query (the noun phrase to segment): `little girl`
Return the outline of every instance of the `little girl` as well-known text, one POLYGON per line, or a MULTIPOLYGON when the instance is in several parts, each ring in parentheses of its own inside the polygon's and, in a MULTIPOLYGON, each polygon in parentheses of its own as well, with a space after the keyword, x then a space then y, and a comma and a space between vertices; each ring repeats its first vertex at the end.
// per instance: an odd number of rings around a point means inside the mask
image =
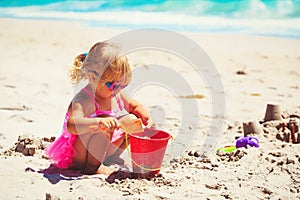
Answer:
POLYGON ((81 54, 76 57, 72 68, 70 72, 70 76, 73 83, 78 83, 80 80, 87 79, 88 83, 73 99, 69 106, 65 118, 62 135, 46 149, 46 153, 54 164, 60 168, 64 168, 75 167, 79 169, 85 174, 110 174, 115 171, 106 166, 113 163, 122 164, 125 162, 119 157, 126 147, 125 139, 125 135, 121 129, 119 129, 119 124, 116 111, 124 109, 128 112, 141 119, 143 124, 147 126, 150 116, 146 109, 138 102, 131 98, 127 97, 120 91, 130 83, 132 74, 130 66, 126 57, 119 55, 120 49, 117 45, 107 42, 97 42, 90 50, 87 54, 81 54), (97 126, 96 131, 90 128, 97 126))

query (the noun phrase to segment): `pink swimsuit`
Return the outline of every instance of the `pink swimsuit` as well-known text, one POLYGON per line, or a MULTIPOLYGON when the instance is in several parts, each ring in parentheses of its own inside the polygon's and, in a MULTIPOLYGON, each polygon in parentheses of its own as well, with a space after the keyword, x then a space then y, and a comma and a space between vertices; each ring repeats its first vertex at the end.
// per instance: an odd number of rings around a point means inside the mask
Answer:
MULTIPOLYGON (((57 167, 62 168, 68 168, 73 166, 72 158, 76 153, 75 148, 74 150, 73 145, 78 135, 72 134, 67 131, 67 122, 70 116, 69 112, 67 112, 65 116, 62 133, 63 134, 45 149, 46 153, 54 165, 55 164, 57 167)), ((83 90, 91 99, 94 103, 96 108, 96 111, 89 116, 87 117, 92 118, 93 118, 103 114, 113 116, 111 117, 116 117, 117 111, 117 110, 100 111, 98 103, 96 101, 89 91, 85 88, 83 88, 83 90)), ((115 130, 111 142, 112 143, 124 136, 124 132, 120 129, 119 130, 115 130)), ((120 110, 121 110, 125 107, 123 102, 120 98, 116 96, 116 99, 120 110)))

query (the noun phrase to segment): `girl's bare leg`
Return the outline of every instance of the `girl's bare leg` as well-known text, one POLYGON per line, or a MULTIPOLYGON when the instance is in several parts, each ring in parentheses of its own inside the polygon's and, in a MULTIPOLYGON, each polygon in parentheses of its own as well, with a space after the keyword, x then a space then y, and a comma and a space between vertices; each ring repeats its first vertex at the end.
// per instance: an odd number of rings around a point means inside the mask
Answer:
MULTIPOLYGON (((118 164, 124 164, 124 161, 120 156, 127 146, 126 141, 126 133, 125 135, 113 143, 110 144, 107 151, 106 158, 104 162, 105 165, 118 164)), ((124 115, 118 118, 118 120, 122 120, 122 118, 133 119, 137 119, 137 117, 135 115, 131 114, 126 114, 128 115, 124 115)), ((128 144, 129 142, 129 137, 128 139, 128 144)))
POLYGON ((78 136, 74 144, 74 149, 76 150, 76 154, 73 158, 73 162, 75 166, 82 170, 83 174, 108 174, 108 175, 114 172, 115 170, 109 168, 103 165, 102 164, 103 158, 104 158, 110 142, 109 138, 110 138, 109 134, 104 132, 99 132, 101 133, 97 133, 93 134, 89 133, 78 136))
POLYGON ((126 136, 122 137, 118 140, 113 143, 110 144, 108 148, 105 161, 103 162, 105 165, 118 164, 124 164, 124 161, 120 156, 126 147, 126 144, 125 137, 126 136))

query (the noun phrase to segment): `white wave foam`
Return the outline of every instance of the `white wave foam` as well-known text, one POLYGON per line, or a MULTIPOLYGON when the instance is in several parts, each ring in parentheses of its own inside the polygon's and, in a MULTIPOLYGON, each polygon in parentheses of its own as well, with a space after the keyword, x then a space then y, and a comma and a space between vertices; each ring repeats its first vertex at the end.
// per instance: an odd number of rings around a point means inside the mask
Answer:
POLYGON ((0 12, 2 16, 10 17, 25 18, 50 19, 61 19, 81 21, 106 26, 127 26, 139 28, 142 27, 165 27, 184 30, 185 29, 189 29, 186 31, 232 31, 246 33, 281 35, 290 35, 293 37, 300 37, 300 18, 278 19, 259 19, 259 20, 251 18, 229 18, 202 16, 193 16, 163 12, 139 12, 135 11, 105 12, 97 12, 49 11, 41 10, 41 7, 30 6, 32 7, 21 8, 17 7, 8 9, 6 8, 0 8, 0 12))

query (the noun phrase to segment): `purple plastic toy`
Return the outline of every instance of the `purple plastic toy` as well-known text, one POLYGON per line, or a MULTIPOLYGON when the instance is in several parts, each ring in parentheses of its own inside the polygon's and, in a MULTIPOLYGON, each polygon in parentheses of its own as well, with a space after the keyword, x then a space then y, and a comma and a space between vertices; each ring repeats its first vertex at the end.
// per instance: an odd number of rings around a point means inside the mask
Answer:
POLYGON ((247 148, 247 145, 249 145, 249 146, 258 148, 259 147, 259 143, 257 138, 249 136, 245 136, 247 137, 243 137, 236 140, 236 148, 240 148, 243 147, 247 148))

